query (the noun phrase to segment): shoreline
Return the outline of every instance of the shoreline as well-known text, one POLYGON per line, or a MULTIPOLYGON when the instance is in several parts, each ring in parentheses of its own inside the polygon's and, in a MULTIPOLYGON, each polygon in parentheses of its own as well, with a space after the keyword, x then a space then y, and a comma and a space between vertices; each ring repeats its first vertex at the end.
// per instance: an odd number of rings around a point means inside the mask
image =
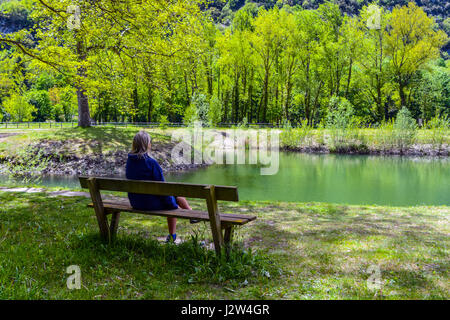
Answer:
POLYGON ((414 144, 414 145, 403 151, 393 147, 389 149, 379 148, 368 148, 365 146, 361 148, 357 147, 353 148, 345 148, 337 150, 333 150, 326 145, 314 146, 298 146, 294 147, 288 146, 284 146, 280 147, 280 151, 310 154, 325 154, 348 155, 389 156, 421 157, 446 158, 450 156, 450 145, 446 145, 440 148, 436 148, 429 144, 414 144))
MULTIPOLYGON (((137 129, 122 130, 114 129, 93 128, 86 130, 81 130, 76 128, 35 133, 31 132, 0 133, 0 172, 9 175, 23 175, 44 174, 61 176, 86 175, 111 176, 123 175, 127 158, 129 144, 137 129)), ((357 155, 391 157, 410 157, 440 159, 447 159, 450 155, 450 145, 445 137, 440 144, 432 143, 426 133, 420 133, 417 143, 401 148, 394 142, 370 138, 372 134, 366 133, 360 136, 365 138, 351 138, 333 142, 327 134, 310 132, 303 136, 296 136, 294 131, 292 136, 286 137, 280 136, 280 152, 298 153, 324 155, 357 155)), ((204 168, 210 165, 206 159, 200 164, 174 164, 171 153, 176 143, 170 140, 170 131, 160 132, 156 130, 149 130, 154 139, 151 156, 158 161, 164 172, 181 172, 204 168)))
MULTIPOLYGON (((74 155, 61 155, 57 147, 54 152, 45 148, 39 143, 31 147, 35 150, 34 155, 41 159, 46 159, 47 162, 44 168, 33 167, 40 174, 46 175, 61 176, 92 175, 101 176, 123 176, 125 172, 125 168, 128 152, 126 151, 116 151, 103 154, 88 154, 84 156, 74 155)), ((303 146, 297 147, 290 147, 284 146, 280 148, 280 152, 297 153, 301 154, 318 155, 360 156, 393 157, 417 158, 432 159, 448 159, 450 154, 448 145, 444 151, 439 152, 429 145, 415 145, 402 153, 399 149, 383 150, 345 150, 336 151, 330 150, 326 145, 321 146, 307 147, 303 146)), ((170 148, 169 144, 155 145, 155 148, 150 155, 157 160, 165 173, 182 172, 194 170, 207 167, 211 164, 207 162, 200 164, 175 164, 171 161, 170 148)), ((0 173, 8 174, 8 163, 19 170, 28 160, 17 157, 0 157, 0 173)), ((57 141, 54 141, 49 144, 57 143, 57 141)))

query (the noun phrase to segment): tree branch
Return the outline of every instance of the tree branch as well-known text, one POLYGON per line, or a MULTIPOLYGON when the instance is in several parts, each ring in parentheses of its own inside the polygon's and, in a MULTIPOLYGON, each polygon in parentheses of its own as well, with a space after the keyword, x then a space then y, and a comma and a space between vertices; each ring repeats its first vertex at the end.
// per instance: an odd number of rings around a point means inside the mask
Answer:
POLYGON ((10 44, 15 46, 16 47, 26 55, 39 61, 50 66, 60 73, 64 74, 64 72, 59 69, 60 65, 45 60, 36 55, 25 48, 25 44, 21 42, 9 39, 1 38, 0 39, 0 43, 2 42, 10 44))

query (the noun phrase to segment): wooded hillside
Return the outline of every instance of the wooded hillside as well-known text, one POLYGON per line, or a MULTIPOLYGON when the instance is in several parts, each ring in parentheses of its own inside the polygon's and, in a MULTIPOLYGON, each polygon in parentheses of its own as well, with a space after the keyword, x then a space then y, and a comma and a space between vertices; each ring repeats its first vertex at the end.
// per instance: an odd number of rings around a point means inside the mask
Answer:
MULTIPOLYGON (((260 122, 322 125, 337 118, 348 118, 365 125, 377 125, 396 117, 398 111, 405 107, 417 120, 450 114, 450 66, 447 53, 443 49, 449 43, 446 33, 438 28, 435 18, 413 3, 391 8, 396 2, 385 2, 387 7, 367 6, 364 1, 304 2, 301 8, 295 1, 258 3, 248 2, 210 3, 207 11, 203 0, 189 2, 178 0, 166 5, 146 0, 141 2, 104 0, 92 2, 78 1, 80 13, 79 27, 69 28, 68 23, 75 15, 67 9, 74 3, 68 0, 6 1, 1 6, 3 16, 10 22, 0 38, 4 50, 0 52, 0 118, 4 121, 68 121, 77 116, 81 123, 90 124, 90 118, 100 121, 172 121, 189 123, 195 120, 216 124, 221 122, 246 123, 260 122), (374 26, 373 9, 377 12, 377 20, 374 26)), ((435 2, 426 2, 427 8, 437 12, 446 5, 442 0, 434 9, 435 2)), ((438 16, 444 26, 447 20, 438 16)))

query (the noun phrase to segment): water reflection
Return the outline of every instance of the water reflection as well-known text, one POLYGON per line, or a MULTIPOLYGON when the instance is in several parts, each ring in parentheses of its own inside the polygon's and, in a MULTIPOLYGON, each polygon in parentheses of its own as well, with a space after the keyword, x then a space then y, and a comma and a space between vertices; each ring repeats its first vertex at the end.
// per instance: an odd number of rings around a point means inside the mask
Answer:
MULTIPOLYGON (((446 159, 364 156, 330 155, 316 155, 280 152, 279 172, 271 176, 261 176, 259 165, 213 165, 207 168, 187 172, 166 174, 166 180, 195 183, 226 185, 235 185, 239 187, 240 198, 244 200, 271 200, 305 202, 315 201, 323 202, 355 204, 404 205, 450 205, 450 161, 446 159)), ((62 186, 74 188, 79 187, 77 177, 60 177, 52 176, 43 178, 40 184, 47 186, 62 186)), ((6 178, 0 176, 0 182, 6 178)))

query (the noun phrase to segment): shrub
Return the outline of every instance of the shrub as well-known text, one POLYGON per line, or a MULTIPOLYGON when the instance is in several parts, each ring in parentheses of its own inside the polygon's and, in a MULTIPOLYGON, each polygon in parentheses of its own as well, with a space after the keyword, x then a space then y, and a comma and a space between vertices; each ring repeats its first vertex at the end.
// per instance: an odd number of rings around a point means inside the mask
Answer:
POLYGON ((196 107, 192 102, 186 109, 184 115, 183 119, 183 123, 189 126, 191 126, 196 122, 199 120, 198 113, 196 107))
POLYGON ((443 145, 450 126, 450 122, 447 116, 439 117, 441 116, 437 115, 429 121, 426 126, 429 128, 431 135, 431 140, 432 144, 438 148, 439 152, 441 151, 443 145))
POLYGON ((283 125, 283 130, 280 135, 280 139, 283 146, 289 148, 296 149, 304 147, 311 147, 314 141, 312 132, 312 127, 307 124, 307 119, 300 121, 300 128, 292 128, 292 127, 289 121, 285 121, 283 125))
POLYGON ((167 129, 169 123, 170 123, 167 116, 165 115, 160 115, 158 120, 160 128, 164 130, 167 129))
POLYGON ((28 102, 24 97, 14 93, 10 97, 3 101, 3 107, 6 113, 7 113, 11 116, 11 120, 16 122, 31 121, 33 120, 33 115, 32 117, 33 112, 36 112, 36 108, 28 102))
POLYGON ((35 119, 40 122, 53 119, 54 117, 54 108, 52 107, 51 100, 49 94, 46 90, 32 90, 27 92, 26 96, 29 103, 36 107, 35 115, 35 119))
POLYGON ((396 120, 393 127, 394 131, 394 140, 395 144, 398 148, 403 155, 406 148, 413 144, 416 138, 418 126, 415 120, 412 116, 409 110, 404 106, 399 112, 396 120))
POLYGON ((330 101, 330 111, 326 119, 326 128, 329 129, 329 139, 330 151, 335 152, 343 152, 355 149, 367 148, 366 146, 361 144, 359 132, 359 123, 358 119, 354 117, 354 109, 350 102, 344 98, 332 97, 330 101))
POLYGON ((6 167, 8 176, 13 179, 20 179, 21 182, 28 183, 35 183, 39 182, 42 177, 42 172, 47 168, 49 160, 48 156, 45 154, 44 150, 36 148, 37 147, 31 145, 21 149, 17 149, 15 155, 8 159, 9 161, 6 162, 6 167))
POLYGON ((214 127, 218 125, 221 121, 222 115, 222 109, 220 100, 215 96, 213 96, 210 101, 208 113, 208 121, 210 126, 214 127))
POLYGON ((209 104, 205 95, 203 94, 194 94, 191 103, 185 111, 184 118, 184 123, 190 125, 200 120, 203 124, 208 122, 209 104))

